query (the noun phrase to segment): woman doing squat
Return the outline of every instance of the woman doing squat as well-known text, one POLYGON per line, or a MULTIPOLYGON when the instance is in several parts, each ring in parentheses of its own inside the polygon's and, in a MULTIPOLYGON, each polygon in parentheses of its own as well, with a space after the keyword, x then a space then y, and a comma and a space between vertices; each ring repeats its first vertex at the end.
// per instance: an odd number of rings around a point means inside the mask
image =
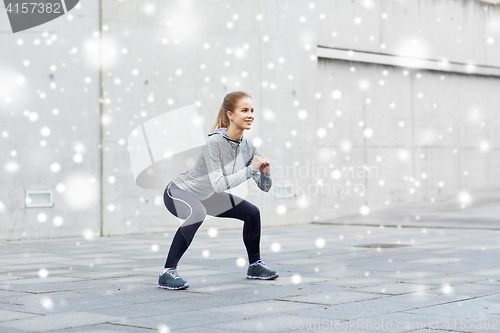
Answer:
POLYGON ((164 268, 159 277, 158 287, 168 289, 185 289, 190 285, 177 274, 177 266, 180 259, 189 246, 196 232, 208 214, 212 216, 235 218, 243 221, 243 238, 249 261, 246 277, 250 279, 275 279, 280 275, 267 267, 260 257, 260 246, 261 224, 259 208, 246 200, 224 191, 237 186, 252 177, 262 191, 268 192, 272 184, 269 161, 260 155, 250 139, 243 136, 243 130, 249 130, 254 119, 253 102, 250 95, 239 90, 226 95, 220 108, 217 120, 197 161, 193 168, 180 174, 169 183, 164 192, 164 202, 167 209, 175 216, 185 220, 174 235, 164 268))

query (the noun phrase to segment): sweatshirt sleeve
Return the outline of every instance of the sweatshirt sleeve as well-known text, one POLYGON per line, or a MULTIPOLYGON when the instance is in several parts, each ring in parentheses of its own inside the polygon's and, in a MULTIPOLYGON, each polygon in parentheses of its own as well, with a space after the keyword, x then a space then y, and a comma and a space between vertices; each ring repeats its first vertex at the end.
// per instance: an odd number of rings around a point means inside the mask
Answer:
MULTIPOLYGON (((221 156, 222 152, 220 143, 215 141, 208 141, 203 150, 204 157, 210 181, 215 192, 219 193, 231 188, 235 187, 252 177, 252 173, 258 170, 252 165, 246 167, 232 174, 224 176, 222 170, 222 161, 221 156)), ((234 163, 234 160, 224 159, 224 163, 234 163)))
POLYGON ((257 148, 251 144, 253 150, 252 157, 249 162, 249 163, 253 168, 252 175, 251 175, 257 185, 262 191, 267 192, 269 191, 272 185, 271 170, 268 174, 262 173, 254 167, 251 163, 253 159, 254 156, 259 155, 257 148))

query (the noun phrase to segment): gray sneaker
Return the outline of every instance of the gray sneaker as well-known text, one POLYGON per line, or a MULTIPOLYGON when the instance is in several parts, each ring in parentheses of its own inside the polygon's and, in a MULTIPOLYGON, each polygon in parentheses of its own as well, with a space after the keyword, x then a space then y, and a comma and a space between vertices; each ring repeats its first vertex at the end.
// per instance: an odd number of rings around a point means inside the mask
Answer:
POLYGON ((158 287, 161 288, 175 290, 185 289, 189 287, 188 283, 178 275, 177 271, 175 268, 171 268, 166 271, 161 272, 159 276, 158 283, 158 287))
POLYGON ((259 279, 270 280, 275 279, 280 276, 279 275, 276 271, 270 270, 262 260, 258 260, 258 261, 249 266, 248 270, 247 271, 247 278, 250 279, 259 279))

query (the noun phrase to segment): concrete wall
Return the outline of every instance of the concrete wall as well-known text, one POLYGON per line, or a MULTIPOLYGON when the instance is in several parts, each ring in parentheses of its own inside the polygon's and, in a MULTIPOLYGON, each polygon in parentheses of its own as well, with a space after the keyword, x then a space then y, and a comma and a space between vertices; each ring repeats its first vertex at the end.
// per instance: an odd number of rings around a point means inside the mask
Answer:
POLYGON ((93 57, 85 48, 87 42, 98 41, 92 34, 98 32, 99 12, 98 4, 93 2, 73 10, 71 16, 66 15, 46 24, 20 33, 12 34, 5 10, 2 5, 0 9, 0 50, 0 164, 0 238, 5 239, 20 239, 91 235, 90 230, 100 230, 99 177, 100 154, 99 147, 99 88, 99 70, 89 60, 93 57), (25 190, 53 190, 54 208, 25 208, 25 190))
MULTIPOLYGON (((102 85, 103 89, 102 120, 102 198, 100 193, 101 169, 99 101, 98 37, 100 12, 97 3, 84 3, 66 16, 22 34, 2 34, 0 61, 0 70, 7 71, 11 81, 21 74, 27 81, 10 89, 10 102, 0 99, 2 136, 1 239, 83 236, 107 235, 149 232, 174 232, 180 222, 165 209, 162 200, 163 190, 144 190, 134 185, 126 139, 132 130, 150 118, 195 102, 208 134, 225 93, 242 89, 253 95, 256 111, 253 129, 244 135, 263 143, 258 150, 272 162, 273 184, 292 184, 296 198, 277 200, 272 192, 259 194, 253 181, 249 181, 252 190, 247 199, 261 207, 263 226, 303 223, 359 213, 362 206, 374 210, 399 203, 455 196, 462 190, 499 188, 498 141, 499 119, 495 115, 500 103, 498 77, 450 74, 429 71, 409 70, 405 76, 403 68, 317 58, 316 45, 367 52, 408 56, 500 67, 500 8, 473 1, 297 1, 102 1, 102 85), (54 208, 24 208, 25 189, 54 189, 54 208), (352 167, 357 172, 365 165, 378 167, 376 176, 336 177, 335 168, 352 167), (346 189, 350 186, 351 194, 326 192, 327 186, 346 189), (44 29, 58 38, 50 45, 45 44, 44 29), (491 143, 489 151, 480 151, 481 140, 491 143), (353 193, 356 184, 365 190, 362 196, 353 193), (53 162, 62 166, 59 172, 50 171, 53 162), (363 136, 365 128, 373 129, 373 137, 363 136), (43 127, 51 128, 50 136, 40 134, 43 127), (334 91, 341 91, 340 99, 331 98, 334 91), (39 114, 36 121, 30 120, 31 111, 39 114), (30 61, 30 67, 23 66, 24 58, 30 61), (101 226, 101 197, 103 220, 101 226)), ((241 221, 209 218, 202 227, 241 227, 241 221)), ((4 19, 1 30, 9 30, 4 19)))

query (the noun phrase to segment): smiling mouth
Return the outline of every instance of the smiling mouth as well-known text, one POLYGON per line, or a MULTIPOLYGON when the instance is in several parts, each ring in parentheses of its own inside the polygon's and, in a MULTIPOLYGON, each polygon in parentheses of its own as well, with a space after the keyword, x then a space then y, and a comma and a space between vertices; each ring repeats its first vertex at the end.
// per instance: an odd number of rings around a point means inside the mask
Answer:
POLYGON ((246 123, 251 124, 253 122, 251 121, 245 121, 246 123))

